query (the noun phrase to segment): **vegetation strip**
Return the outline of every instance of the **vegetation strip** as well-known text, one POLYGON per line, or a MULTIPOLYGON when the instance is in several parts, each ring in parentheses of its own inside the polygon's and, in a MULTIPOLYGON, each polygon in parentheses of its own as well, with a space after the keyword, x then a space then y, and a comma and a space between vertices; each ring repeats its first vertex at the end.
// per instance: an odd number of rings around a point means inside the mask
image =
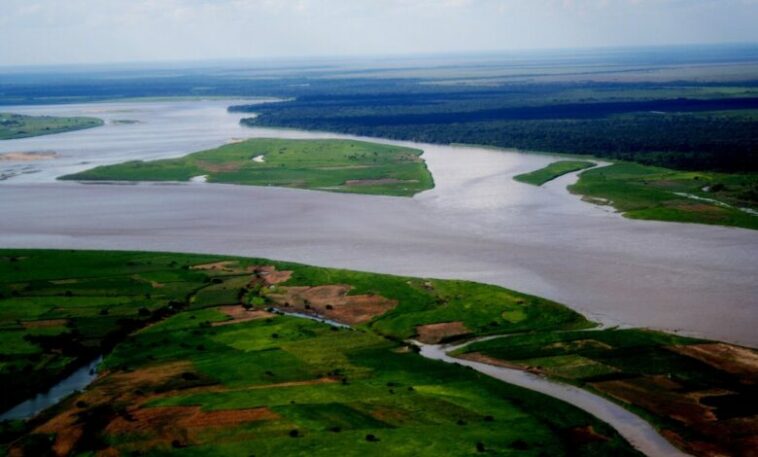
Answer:
POLYGON ((540 186, 552 180, 569 173, 585 169, 594 166, 594 163, 585 161, 567 161, 554 162, 541 169, 531 172, 515 176, 514 179, 520 182, 540 186))
POLYGON ((42 116, 31 116, 7 113, 0 113, 0 140, 5 140, 38 136, 59 133, 76 130, 86 129, 103 125, 103 121, 97 118, 85 117, 64 117, 42 116))
POLYGON ((339 192, 403 196, 410 196, 433 187, 432 177, 421 158, 422 150, 351 140, 294 140, 258 138, 226 145, 216 149, 194 153, 181 158, 146 162, 136 161, 100 167, 60 178, 62 179, 88 181, 96 180, 117 181, 192 181, 267 186, 289 187, 339 192))

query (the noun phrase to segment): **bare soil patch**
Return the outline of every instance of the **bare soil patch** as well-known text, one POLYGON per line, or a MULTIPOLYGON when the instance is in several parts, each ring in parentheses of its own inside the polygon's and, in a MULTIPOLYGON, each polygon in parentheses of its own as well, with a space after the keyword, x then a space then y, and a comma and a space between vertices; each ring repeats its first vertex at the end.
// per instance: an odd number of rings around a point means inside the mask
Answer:
POLYGON ((227 172, 238 171, 242 166, 242 164, 237 162, 217 163, 208 162, 204 161, 196 161, 196 165, 203 170, 211 173, 216 172, 227 172))
POLYGON ((383 422, 395 425, 412 420, 408 412, 403 410, 382 406, 377 406, 371 410, 370 414, 373 418, 383 422))
POLYGON ((228 306, 222 306, 215 309, 230 317, 232 319, 230 320, 218 322, 213 322, 211 326, 222 326, 235 324, 243 322, 268 318, 274 316, 273 314, 262 310, 248 310, 240 305, 232 305, 228 306))
POLYGON ((127 399, 132 403, 139 396, 136 392, 141 389, 146 390, 162 385, 184 373, 194 371, 192 363, 187 361, 180 361, 148 367, 130 372, 120 372, 112 373, 104 372, 100 374, 100 379, 82 394, 82 399, 91 404, 100 403, 123 399, 127 399))
POLYGON ((698 203, 683 202, 681 203, 673 204, 672 206, 677 209, 687 211, 704 214, 718 215, 723 213, 724 209, 712 204, 698 203))
POLYGON ((700 423, 716 421, 717 417, 710 407, 703 405, 696 399, 691 396, 685 395, 675 389, 681 386, 677 384, 669 384, 653 377, 638 377, 630 379, 607 381, 591 383, 594 388, 624 402, 641 407, 658 415, 671 418, 689 426, 700 423))
POLYGON ((426 344, 436 344, 449 339, 462 336, 469 335, 470 331, 463 322, 457 321, 455 322, 451 322, 431 324, 418 326, 416 328, 417 340, 426 344))
POLYGON ((279 383, 254 386, 247 387, 242 390, 255 390, 275 388, 281 388, 314 385, 324 384, 328 384, 340 382, 340 379, 335 378, 331 377, 323 377, 315 379, 300 381, 292 381, 279 383))
POLYGON ((55 159, 59 157, 58 152, 48 151, 34 151, 30 152, 9 152, 0 154, 0 161, 20 161, 24 162, 33 161, 38 161, 55 159))
MULTIPOLYGON (((192 367, 189 362, 177 362, 152 367, 132 372, 109 373, 105 372, 100 374, 100 378, 88 389, 80 394, 76 400, 91 406, 121 403, 135 405, 141 404, 147 397, 138 393, 141 389, 145 389, 150 386, 157 386, 184 372, 191 371, 192 367)), ((70 455, 77 443, 82 437, 84 433, 84 427, 78 416, 81 410, 72 404, 72 405, 36 428, 33 433, 54 434, 55 438, 52 449, 56 456, 66 456, 70 455)), ((18 448, 10 452, 21 452, 18 448)))
POLYGON ((607 350, 613 347, 603 342, 591 339, 582 339, 580 340, 575 340, 568 342, 558 342, 545 346, 545 349, 563 349, 567 351, 573 351, 585 349, 600 349, 607 350))
POLYGON ((584 427, 576 427, 568 430, 568 438, 570 442, 576 446, 580 446, 596 442, 609 441, 608 437, 597 432, 596 432, 592 426, 586 426, 584 427))
POLYGON ((269 285, 274 285, 282 283, 287 281, 292 277, 293 271, 284 270, 279 272, 274 266, 256 266, 253 271, 260 277, 263 278, 265 282, 269 285))
MULTIPOLYGON (((735 456, 754 457, 758 456, 755 450, 758 447, 751 445, 750 441, 743 439, 732 442, 730 447, 736 451, 727 450, 718 444, 689 438, 685 438, 671 430, 665 429, 660 432, 664 437, 680 449, 692 455, 702 457, 728 457, 735 456)), ((754 443, 758 445, 758 440, 754 443)))
POLYGON ((27 321, 23 322, 23 326, 27 329, 42 328, 59 327, 64 326, 68 323, 68 319, 50 319, 46 320, 27 321))
POLYGON ((74 410, 67 410, 53 418, 35 430, 36 433, 49 434, 55 434, 55 440, 52 447, 53 453, 57 456, 69 456, 76 444, 83 435, 83 425, 79 423, 74 410))
POLYGON ((236 261, 220 261, 217 262, 195 265, 190 268, 196 270, 215 271, 235 271, 234 267, 239 263, 236 261))
POLYGON ((277 419, 281 416, 266 407, 243 409, 204 411, 198 406, 187 406, 185 407, 154 407, 138 409, 131 411, 129 420, 119 417, 110 423, 106 429, 107 432, 117 434, 127 433, 146 432, 161 434, 169 430, 205 427, 230 426, 248 422, 277 419))
POLYGON ((353 287, 346 285, 327 285, 312 287, 283 287, 280 292, 269 294, 270 298, 279 306, 286 310, 318 315, 335 321, 351 325, 365 323, 383 314, 397 306, 397 302, 378 295, 369 294, 365 295, 347 295, 353 287))
POLYGON ((669 349, 683 355, 697 359, 715 368, 740 377, 743 383, 752 384, 758 383, 758 352, 754 350, 725 343, 708 343, 704 344, 686 345, 669 347, 669 349))
POLYGON ((458 358, 505 368, 522 370, 538 374, 542 374, 542 371, 536 368, 510 362, 487 356, 479 352, 472 352, 470 353, 463 354, 456 356, 458 358))

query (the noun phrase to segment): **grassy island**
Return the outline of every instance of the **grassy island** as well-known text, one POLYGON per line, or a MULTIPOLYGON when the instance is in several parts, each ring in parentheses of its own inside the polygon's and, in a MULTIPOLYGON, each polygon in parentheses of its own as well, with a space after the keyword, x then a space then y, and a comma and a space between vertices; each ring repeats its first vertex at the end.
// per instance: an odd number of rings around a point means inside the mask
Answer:
POLYGON ((145 162, 137 161, 96 168, 61 178, 70 180, 145 181, 189 181, 193 179, 210 182, 262 186, 288 187, 328 191, 401 196, 410 196, 433 187, 432 177, 421 158, 422 150, 351 140, 298 140, 258 138, 222 146, 216 149, 194 153, 181 158, 145 162))
POLYGON ((544 168, 531 172, 515 176, 514 179, 520 182, 539 186, 566 174, 591 167, 595 165, 594 163, 585 161, 559 161, 550 164, 544 168))
POLYGON ((64 117, 42 116, 33 116, 5 113, 0 113, 0 140, 5 140, 38 136, 59 133, 96 127, 103 125, 103 121, 97 118, 85 117, 64 117))

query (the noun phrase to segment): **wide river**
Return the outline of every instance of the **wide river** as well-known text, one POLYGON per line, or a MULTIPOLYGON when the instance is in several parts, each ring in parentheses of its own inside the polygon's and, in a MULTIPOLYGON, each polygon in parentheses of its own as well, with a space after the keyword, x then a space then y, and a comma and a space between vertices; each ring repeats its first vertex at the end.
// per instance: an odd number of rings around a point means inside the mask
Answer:
POLYGON ((264 257, 377 272, 483 281, 554 299, 604 323, 658 328, 758 347, 758 232, 722 227, 627 220, 607 208, 585 203, 564 188, 577 177, 568 175, 540 188, 512 181, 513 175, 549 164, 556 157, 480 148, 381 141, 421 148, 437 186, 411 199, 197 183, 120 185, 55 182, 55 177, 97 165, 131 160, 173 157, 247 137, 318 138, 346 138, 335 134, 240 127, 240 115, 225 110, 237 100, 103 103, 76 105, 4 107, 3 111, 38 114, 98 116, 108 123, 103 127, 49 136, 0 142, 0 152, 56 151, 60 158, 28 163, 0 161, 0 175, 16 175, 0 183, 0 247, 126 249, 216 253, 264 257), (117 120, 139 121, 127 124, 117 120))

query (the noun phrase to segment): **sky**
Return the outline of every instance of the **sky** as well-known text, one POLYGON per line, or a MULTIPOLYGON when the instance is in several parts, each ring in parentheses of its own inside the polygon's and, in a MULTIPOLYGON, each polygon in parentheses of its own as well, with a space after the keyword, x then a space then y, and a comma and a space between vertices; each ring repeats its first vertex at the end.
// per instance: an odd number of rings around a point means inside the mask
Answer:
POLYGON ((0 66, 235 59, 283 57, 356 56, 505 51, 509 50, 726 43, 758 43, 758 0, 0 0, 0 66))

